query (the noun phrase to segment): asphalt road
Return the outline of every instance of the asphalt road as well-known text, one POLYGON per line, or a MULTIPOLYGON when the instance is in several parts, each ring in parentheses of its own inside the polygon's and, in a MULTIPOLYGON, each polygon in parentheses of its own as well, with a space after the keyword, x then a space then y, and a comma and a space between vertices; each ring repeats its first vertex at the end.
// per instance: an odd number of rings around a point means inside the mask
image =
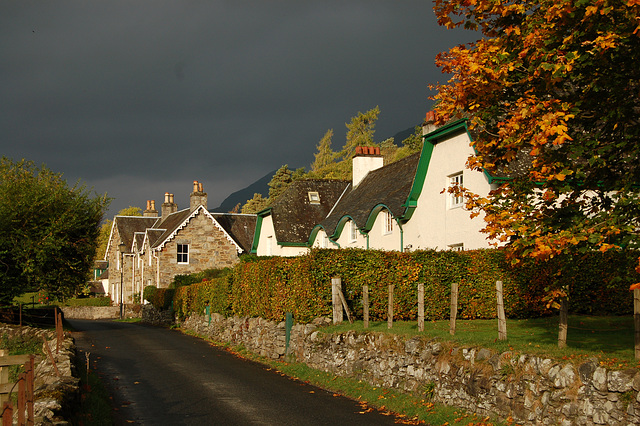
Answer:
POLYGON ((119 423, 153 425, 394 425, 394 416, 386 416, 374 411, 362 414, 363 408, 356 402, 284 376, 260 364, 242 359, 205 341, 171 330, 145 325, 103 321, 67 320, 76 331, 73 335, 83 360, 86 352, 90 353, 91 368, 101 375, 106 386, 112 393, 119 423))

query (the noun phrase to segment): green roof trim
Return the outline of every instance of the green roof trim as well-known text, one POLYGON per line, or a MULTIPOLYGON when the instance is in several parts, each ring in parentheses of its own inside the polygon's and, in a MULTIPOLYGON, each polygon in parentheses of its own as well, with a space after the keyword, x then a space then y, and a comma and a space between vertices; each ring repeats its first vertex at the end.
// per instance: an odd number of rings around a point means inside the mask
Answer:
POLYGON ((417 202, 425 183, 426 176, 433 152, 434 144, 430 142, 425 138, 418 165, 411 190, 404 205, 405 206, 405 210, 401 217, 397 219, 403 222, 406 222, 410 220, 417 206, 417 202))
POLYGON ((253 254, 257 254, 257 250, 259 243, 259 239, 261 231, 262 224, 263 218, 271 213, 271 207, 265 208, 267 209, 262 210, 257 213, 256 227, 250 253, 253 254))
POLYGON ((368 233, 372 228, 374 224, 378 214, 383 210, 387 210, 393 217, 393 215, 390 208, 382 203, 375 206, 371 211, 367 219, 367 221, 362 229, 363 229, 362 233, 368 233))

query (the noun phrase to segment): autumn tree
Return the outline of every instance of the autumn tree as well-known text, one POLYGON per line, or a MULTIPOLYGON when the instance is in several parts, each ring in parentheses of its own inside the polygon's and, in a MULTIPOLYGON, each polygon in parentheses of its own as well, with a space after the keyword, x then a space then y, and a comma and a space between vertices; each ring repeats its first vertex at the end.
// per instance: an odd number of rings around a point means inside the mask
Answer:
POLYGON ((61 174, 53 172, 44 166, 37 166, 32 162, 23 160, 16 162, 3 156, 0 162, 0 300, 4 303, 10 303, 14 297, 27 291, 44 291, 58 299, 70 296, 80 289, 88 280, 95 253, 101 220, 110 200, 105 196, 98 196, 79 183, 70 188, 61 174))
MULTIPOLYGON (((476 155, 469 160, 469 167, 488 171, 508 178, 486 198, 470 196, 468 207, 484 210, 489 237, 507 244, 514 262, 529 258, 544 260, 560 255, 569 257, 595 249, 603 251, 621 247, 638 247, 638 220, 640 216, 640 68, 637 63, 640 44, 640 0, 542 0, 505 2, 494 0, 437 0, 435 8, 439 23, 449 28, 460 27, 481 31, 482 39, 438 55, 437 62, 443 71, 452 75, 447 85, 438 86, 437 110, 442 120, 458 117, 469 117, 476 155)), ((566 289, 555 289, 557 296, 566 296, 566 289)))
POLYGON ((439 55, 437 61, 443 71, 452 74, 449 84, 439 87, 437 110, 441 117, 469 116, 477 153, 468 163, 475 169, 484 168, 508 178, 488 199, 475 199, 475 205, 486 211, 487 229, 491 237, 510 244, 513 253, 545 260, 560 253, 569 254, 594 248, 604 251, 617 247, 637 247, 640 200, 640 68, 637 63, 640 44, 640 1, 544 0, 513 2, 452 0, 436 2, 435 9, 440 23, 448 27, 462 27, 481 30, 483 38, 467 46, 459 46, 439 55))

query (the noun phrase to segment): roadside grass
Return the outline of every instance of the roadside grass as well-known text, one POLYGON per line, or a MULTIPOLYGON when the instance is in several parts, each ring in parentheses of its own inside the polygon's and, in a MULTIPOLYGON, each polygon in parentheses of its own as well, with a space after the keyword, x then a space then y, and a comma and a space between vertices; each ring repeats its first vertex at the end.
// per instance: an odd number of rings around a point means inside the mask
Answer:
MULTIPOLYGON (((507 341, 498 340, 498 319, 486 320, 457 320, 455 335, 451 337, 448 320, 425 321, 424 332, 418 332, 417 321, 394 321, 392 330, 387 329, 387 322, 370 322, 368 331, 397 334, 408 336, 422 336, 453 342, 458 345, 489 348, 497 352, 512 351, 560 360, 570 360, 576 363, 584 362, 591 357, 597 358, 602 366, 613 369, 640 368, 640 362, 634 358, 634 325, 632 316, 608 316, 604 317, 592 316, 570 315, 568 321, 567 347, 561 350, 557 344, 559 320, 557 316, 529 319, 507 319, 507 341)), ((346 322, 321 328, 323 332, 330 333, 352 330, 365 332, 362 321, 355 321, 353 325, 346 322)))
POLYGON ((221 347, 241 358, 257 362, 282 375, 333 392, 335 396, 343 396, 359 402, 362 414, 376 409, 385 415, 395 416, 397 424, 459 425, 470 426, 495 425, 501 425, 506 424, 487 417, 482 417, 459 408, 434 403, 430 400, 431 394, 430 389, 426 388, 418 395, 407 394, 396 390, 376 387, 358 379, 337 376, 326 372, 314 369, 301 362, 288 362, 266 358, 250 352, 242 345, 235 346, 227 343, 217 342, 183 329, 184 333, 206 340, 217 346, 221 347))
POLYGON ((111 426, 115 424, 112 401, 108 391, 104 386, 99 376, 92 370, 87 371, 86 364, 77 356, 75 362, 77 371, 80 373, 80 396, 78 404, 75 408, 71 420, 72 424, 77 425, 111 426))
POLYGON ((269 360, 263 360, 276 371, 293 378, 334 392, 334 396, 342 395, 360 402, 362 413, 375 410, 388 415, 395 415, 399 424, 422 424, 421 422, 433 425, 465 425, 500 424, 496 420, 492 420, 488 417, 482 417, 459 408, 438 404, 431 402, 429 389, 424 389, 420 395, 413 395, 404 393, 397 390, 375 387, 363 381, 339 376, 313 369, 302 363, 288 363, 269 360))

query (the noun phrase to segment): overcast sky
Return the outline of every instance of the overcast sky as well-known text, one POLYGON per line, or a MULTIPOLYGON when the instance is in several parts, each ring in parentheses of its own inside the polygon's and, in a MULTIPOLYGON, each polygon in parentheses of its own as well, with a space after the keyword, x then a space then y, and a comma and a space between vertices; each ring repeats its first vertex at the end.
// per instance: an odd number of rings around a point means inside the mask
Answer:
POLYGON ((79 179, 97 192, 114 198, 109 215, 129 205, 145 208, 147 198, 161 205, 165 191, 174 193, 180 208, 186 207, 193 180, 202 181, 213 209, 228 195, 286 163, 293 168, 311 164, 316 145, 327 129, 334 129, 333 147, 337 150, 345 143, 345 122, 358 113, 379 106, 381 113, 376 129, 376 142, 420 123, 431 106, 429 84, 447 81, 434 64, 435 55, 457 44, 473 40, 476 34, 445 30, 437 25, 430 1, 330 1, 218 1, 214 0, 40 1, 19 0, 0 3, 0 153, 15 160, 26 158, 63 174, 72 185, 79 179))

